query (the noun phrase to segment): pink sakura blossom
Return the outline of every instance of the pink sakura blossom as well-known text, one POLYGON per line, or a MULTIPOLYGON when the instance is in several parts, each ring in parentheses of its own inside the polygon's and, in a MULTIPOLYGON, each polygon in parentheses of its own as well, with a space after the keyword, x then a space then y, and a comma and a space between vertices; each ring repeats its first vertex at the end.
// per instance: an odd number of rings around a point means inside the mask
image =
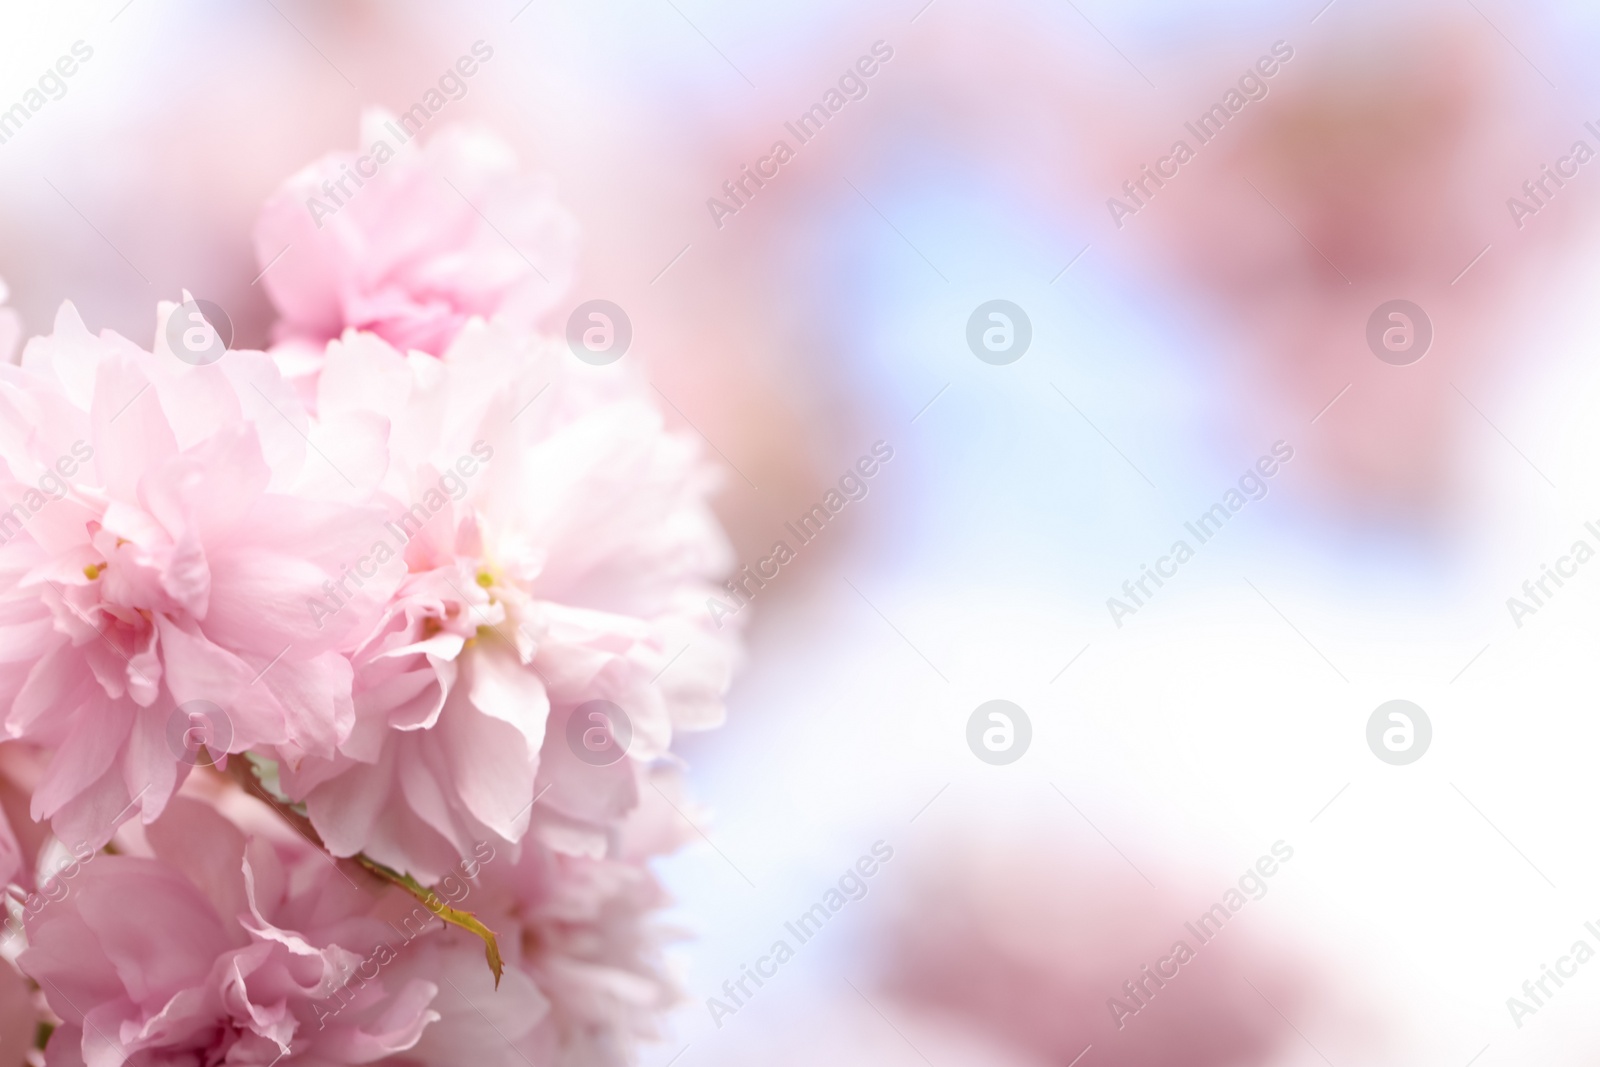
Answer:
POLYGON ((399 348, 443 354, 470 317, 500 317, 525 328, 563 294, 575 260, 576 222, 539 184, 522 175, 510 147, 486 132, 449 127, 422 144, 386 111, 369 110, 362 119, 359 149, 331 154, 297 173, 267 202, 255 230, 255 244, 268 293, 282 316, 275 335, 286 355, 314 364, 323 344, 351 328, 373 332, 399 348))
POLYGON ((1205 1067, 1246 1067, 1280 1063, 1287 1036, 1278 1009, 1291 1017, 1320 1008, 1318 983, 1295 948, 1231 927, 1210 942, 1190 929, 1218 888, 1185 872, 1182 893, 1159 892, 1132 869, 1064 841, 1059 828, 1023 825, 999 834, 988 824, 970 824, 946 833, 947 848, 931 854, 896 896, 876 901, 883 919, 876 954, 884 966, 883 991, 900 1002, 962 1021, 1041 1063, 1068 1063, 1091 1043, 1098 1062, 1114 1067, 1175 1063, 1205 1067))
MULTIPOLYGON (((667 751, 674 729, 714 726, 731 669, 730 631, 718 635, 702 611, 712 578, 727 566, 729 551, 706 505, 711 479, 691 441, 665 431, 659 413, 630 378, 580 364, 561 348, 501 324, 470 323, 443 359, 397 352, 377 337, 352 333, 329 346, 314 400, 323 419, 370 417, 394 427, 384 490, 391 511, 348 562, 362 574, 403 558, 405 574, 376 625, 347 648, 354 668, 355 725, 332 758, 317 753, 283 768, 282 781, 336 856, 359 852, 429 882, 480 837, 513 846, 534 826, 544 843, 568 853, 603 855, 611 827, 637 804, 641 768, 667 751), (575 708, 601 698, 623 708, 633 728, 628 757, 604 767, 582 762, 567 744, 564 726, 575 708)), ((309 609, 319 620, 339 617, 338 598, 326 598, 309 609)))
MULTIPOLYGON (((545 1003, 545 1010, 515 1043, 530 1063, 598 1067, 623 1067, 634 1062, 637 1042, 661 1038, 662 1015, 684 998, 680 983, 663 956, 664 943, 680 935, 658 921, 668 897, 646 865, 650 858, 680 848, 690 830, 673 808, 680 803, 675 772, 657 767, 649 775, 654 787, 614 832, 608 856, 572 856, 530 839, 516 856, 485 863, 461 906, 471 909, 497 932, 508 975, 515 972, 533 981, 545 1003)), ((469 955, 477 940, 460 929, 441 929, 438 943, 453 946, 456 959, 469 955)), ((426 1031, 418 1052, 443 1051, 445 1039, 458 1040, 448 1020, 426 1031)))
POLYGON ((665 931, 652 918, 666 898, 643 862, 682 838, 655 828, 660 813, 641 809, 606 859, 567 856, 534 844, 514 860, 481 841, 443 877, 437 891, 446 903, 473 911, 497 930, 506 967, 498 985, 484 963, 483 941, 461 929, 444 925, 414 898, 356 868, 337 865, 228 783, 218 780, 189 787, 144 831, 119 835, 120 855, 96 857, 71 875, 71 893, 27 919, 29 946, 17 963, 40 987, 59 1024, 45 1053, 49 1067, 172 1064, 336 1065, 381 1061, 436 1067, 582 1064, 586 1067, 622 1067, 635 1041, 657 1035, 659 1015, 681 996, 660 955, 665 931))
MULTIPOLYGON (((157 816, 192 763, 171 735, 186 703, 204 700, 226 709, 232 736, 209 738, 215 756, 269 743, 291 759, 311 752, 331 757, 354 725, 349 662, 337 649, 349 632, 369 626, 387 590, 373 587, 333 624, 318 631, 304 624, 304 606, 352 555, 359 531, 374 520, 369 509, 325 497, 332 442, 323 448, 268 356, 240 351, 209 366, 192 366, 169 353, 159 328, 153 354, 113 333, 90 334, 70 305, 62 306, 53 335, 28 342, 19 367, 0 366, 0 498, 10 505, 0 516, 0 701, 7 735, 53 750, 31 799, 31 818, 50 821, 60 839, 98 848, 134 809, 148 822, 157 816)), ((159 324, 174 310, 163 304, 159 324)))
MULTIPOLYGON (((715 481, 692 438, 667 431, 653 397, 628 365, 593 367, 532 329, 571 273, 572 220, 519 174, 507 148, 486 135, 452 131, 412 144, 376 112, 363 122, 364 153, 331 157, 299 174, 268 204, 255 235, 271 296, 283 314, 271 353, 233 351, 198 367, 167 347, 173 304, 160 305, 153 352, 110 332, 91 335, 70 305, 0 373, 0 862, 27 947, 2 953, 39 986, 33 996, 0 961, 0 1067, 14 1067, 47 1010, 61 1020, 45 1052, 46 1067, 403 1064, 425 1067, 623 1064, 679 995, 653 917, 666 900, 647 863, 681 844, 684 827, 669 750, 675 731, 716 725, 735 655, 733 628, 717 629, 702 609, 732 555, 707 503, 715 481), (506 967, 497 985, 477 936, 442 924, 410 895, 341 858, 359 855, 410 875, 478 914, 498 936, 506 967), (274 812, 222 773, 189 774, 194 708, 221 709, 202 739, 212 760, 248 752, 274 812), (602 760, 578 741, 610 716, 625 725, 602 760)), ((0 358, 15 320, 0 307, 0 358)))
POLYGON ((411 897, 354 869, 346 872, 264 812, 241 827, 199 800, 182 796, 146 831, 137 855, 101 856, 77 874, 70 897, 28 921, 29 948, 17 960, 22 971, 40 984, 51 1009, 62 1021, 45 1050, 49 1067, 175 1064, 333 1065, 370 1063, 400 1056, 407 1062, 442 1067, 467 1062, 492 1067, 525 1063, 504 1041, 531 1030, 545 1010, 544 1000, 525 975, 509 971, 496 991, 478 940, 448 941, 437 934, 438 922, 411 897), (428 1027, 445 1022, 465 1043, 432 1056, 418 1045, 428 1027), (496 1026, 484 1027, 482 1010, 496 1026))

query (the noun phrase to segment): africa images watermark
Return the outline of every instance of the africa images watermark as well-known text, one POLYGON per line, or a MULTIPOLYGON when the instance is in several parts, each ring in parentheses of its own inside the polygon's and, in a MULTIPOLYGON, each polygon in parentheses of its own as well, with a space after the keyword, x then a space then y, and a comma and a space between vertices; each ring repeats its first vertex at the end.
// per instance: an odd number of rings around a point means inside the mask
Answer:
POLYGON ((77 473, 80 465, 88 462, 94 455, 93 447, 81 439, 71 445, 68 453, 63 454, 37 479, 36 486, 25 491, 20 501, 0 511, 0 544, 6 543, 23 530, 25 523, 51 503, 66 498, 70 485, 68 480, 77 473))
MULTIPOLYGON (((1584 537, 1574 541, 1568 554, 1557 557, 1554 568, 1541 562, 1541 576, 1523 581, 1521 591, 1527 600, 1512 596, 1507 598, 1506 606, 1517 629, 1523 628, 1523 618, 1537 613, 1555 593, 1549 586, 1552 581, 1557 591, 1565 585, 1563 578, 1570 579, 1577 577, 1578 567, 1596 556, 1596 550, 1584 537)), ((1593 521, 1585 522, 1585 530, 1600 543, 1600 527, 1593 521)))
POLYGON ((1137 214, 1153 198, 1154 192, 1179 174, 1182 166, 1196 157, 1198 150, 1220 135, 1224 127, 1251 102, 1265 99, 1270 90, 1267 83, 1296 53, 1284 40, 1273 42, 1270 55, 1263 55, 1238 80, 1237 88, 1230 88, 1219 101, 1192 122, 1185 120, 1184 127, 1196 140, 1197 146, 1192 148, 1184 138, 1176 139, 1169 154, 1156 159, 1153 171, 1149 164, 1140 166, 1141 177, 1123 182, 1123 191, 1131 205, 1116 197, 1107 198, 1107 206, 1112 220, 1120 230, 1126 216, 1137 214))
POLYGON ((397 146, 405 144, 420 133, 423 127, 451 101, 460 101, 468 92, 468 81, 494 54, 494 49, 481 39, 471 45, 470 54, 464 54, 437 79, 437 86, 426 90, 419 101, 400 114, 398 128, 392 120, 384 125, 395 138, 396 146, 381 137, 351 164, 341 164, 342 173, 335 179, 325 180, 321 185, 327 201, 314 196, 307 199, 306 207, 318 229, 322 228, 323 220, 336 214, 348 203, 365 183, 376 176, 379 168, 395 156, 397 146), (346 187, 348 182, 354 182, 355 190, 346 187))
MULTIPOLYGON (((785 930, 795 939, 796 945, 803 945, 814 937, 830 919, 850 902, 859 901, 867 895, 870 879, 892 858, 895 850, 884 841, 879 839, 871 846, 870 855, 863 855, 839 877, 835 886, 828 888, 820 899, 793 921, 784 923, 785 930)), ((710 996, 705 1004, 718 1030, 722 1028, 725 1017, 737 1014, 764 984, 764 979, 776 978, 779 966, 794 958, 797 949, 786 939, 780 938, 771 945, 769 953, 758 958, 753 969, 742 963, 739 978, 727 980, 721 985, 725 1000, 710 996), (756 988, 752 990, 748 984, 753 982, 756 988)))
MULTIPOLYGON (((1569 181, 1577 177, 1582 166, 1596 157, 1596 150, 1581 138, 1574 141, 1568 153, 1556 159, 1554 166, 1541 164, 1540 175, 1523 183, 1522 188, 1526 201, 1514 196, 1507 198, 1507 206, 1513 222, 1519 231, 1525 227, 1528 218, 1539 213, 1569 181)), ((1593 121, 1585 121, 1584 127, 1599 140, 1600 130, 1593 121)))
POLYGON ((399 951, 427 931, 434 921, 443 922, 438 916, 441 911, 459 904, 469 896, 482 866, 496 859, 495 847, 485 841, 474 842, 474 858, 463 859, 458 867, 443 877, 426 902, 419 904, 396 926, 392 921, 389 925, 401 936, 398 944, 383 940, 364 958, 341 977, 340 984, 332 993, 313 1004, 320 1030, 325 1028, 327 1021, 355 1001, 366 984, 376 980, 383 966, 398 958, 399 951))
MULTIPOLYGON (((1272 445, 1271 453, 1262 457, 1238 479, 1237 488, 1229 488, 1219 503, 1214 504, 1194 521, 1185 523, 1186 530, 1202 545, 1214 537, 1226 522, 1249 502, 1264 499, 1269 493, 1268 481, 1294 456, 1294 448, 1280 439, 1272 445)), ((1148 583, 1153 581, 1158 589, 1178 574, 1178 567, 1194 557, 1195 549, 1183 538, 1172 544, 1170 552, 1157 560, 1153 569, 1148 565, 1141 565, 1141 576, 1123 582, 1122 591, 1132 604, 1116 597, 1107 598, 1107 606, 1114 624, 1120 629, 1125 616, 1136 614, 1154 594, 1148 583)))
POLYGON ((7 143, 33 115, 43 109, 49 101, 62 99, 68 91, 67 79, 75 75, 82 64, 87 63, 94 54, 93 48, 81 39, 70 45, 70 54, 61 55, 52 67, 46 69, 37 80, 37 85, 24 91, 19 102, 0 112, 0 144, 7 143))
MULTIPOLYGON (((1568 954, 1558 957, 1553 970, 1548 964, 1541 963, 1541 975, 1522 984, 1521 991, 1526 1000, 1514 996, 1507 998, 1506 1005, 1511 1018, 1517 1029, 1522 1029, 1524 1017, 1535 1014, 1555 994, 1549 987, 1553 981, 1557 991, 1564 986, 1563 978, 1575 978, 1579 967, 1595 957, 1596 951, 1581 937, 1573 943, 1568 954)), ((1583 928, 1600 942, 1600 929, 1593 921, 1585 921, 1583 928)))
MULTIPOLYGON (((872 446, 870 455, 863 456, 837 480, 837 488, 830 488, 824 495, 822 502, 814 505, 794 523, 784 522, 785 529, 794 536, 798 546, 804 546, 817 538, 828 523, 843 510, 847 503, 864 499, 869 493, 868 481, 894 456, 894 449, 882 440, 877 440, 872 446)), ((778 576, 782 567, 797 557, 797 550, 781 539, 773 544, 770 554, 751 565, 743 566, 735 577, 724 583, 731 603, 715 596, 707 598, 707 608, 712 622, 720 629, 723 617, 737 614, 770 581, 778 576)))
POLYGON ((17 888, 12 888, 5 897, 8 914, 4 924, 5 933, 0 938, 1 946, 22 932, 28 919, 37 918, 49 904, 63 901, 71 892, 69 883, 98 853, 84 841, 80 841, 70 850, 73 857, 39 882, 37 893, 27 893, 20 898, 9 894, 23 892, 17 888))
POLYGON ((358 590, 364 586, 364 580, 375 577, 382 565, 403 552, 406 544, 421 533, 430 519, 444 508, 448 501, 459 501, 466 495, 470 480, 494 455, 493 447, 481 439, 472 444, 470 452, 459 457, 454 466, 439 476, 435 484, 423 493, 420 500, 383 525, 387 538, 375 540, 368 551, 352 565, 342 565, 339 580, 324 580, 323 589, 326 598, 307 598, 307 608, 319 631, 328 618, 338 614, 354 597, 348 583, 353 582, 358 590))
MULTIPOLYGON (((796 139, 798 145, 804 145, 820 133, 827 122, 849 102, 864 99, 869 92, 868 81, 894 56, 893 48, 880 39, 872 44, 870 54, 861 56, 839 78, 836 86, 826 90, 821 99, 792 122, 785 122, 784 126, 796 139)), ((723 228, 725 218, 742 210, 763 186, 779 174, 781 167, 794 158, 797 150, 782 138, 773 143, 768 154, 759 158, 752 169, 750 165, 742 165, 740 177, 724 182, 722 188, 727 200, 716 197, 707 198, 706 205, 717 228, 723 228)))
POLYGON ((1270 856, 1263 855, 1237 879, 1237 888, 1230 887, 1223 895, 1221 902, 1215 904, 1194 922, 1185 922, 1184 927, 1195 939, 1197 947, 1192 947, 1183 939, 1176 940, 1166 956, 1156 959, 1153 970, 1150 964, 1142 965, 1139 977, 1123 982, 1123 990, 1128 1002, 1116 997, 1107 998, 1107 1008, 1118 1030, 1125 1029, 1127 1017, 1136 1015, 1150 1004, 1157 992, 1181 973, 1181 968, 1196 957, 1198 946, 1203 946, 1216 938, 1225 924, 1246 905, 1246 892, 1251 900, 1260 900, 1268 891, 1267 879, 1277 873, 1280 863, 1288 863, 1295 851, 1284 840, 1273 842, 1270 856))

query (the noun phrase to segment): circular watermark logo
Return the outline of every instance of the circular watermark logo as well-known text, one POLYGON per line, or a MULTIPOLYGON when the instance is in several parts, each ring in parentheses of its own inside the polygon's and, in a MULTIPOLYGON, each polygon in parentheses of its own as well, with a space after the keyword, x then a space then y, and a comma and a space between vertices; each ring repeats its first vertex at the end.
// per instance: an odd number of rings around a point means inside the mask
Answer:
POLYGON ((632 728, 630 719, 621 707, 609 700, 595 699, 579 705, 568 718, 565 731, 565 737, 568 747, 579 760, 593 766, 610 766, 624 757, 632 739, 632 728))
POLYGON ((234 733, 231 718, 215 703, 205 700, 191 700, 175 708, 167 720, 165 735, 168 749, 177 760, 190 766, 212 767, 227 754, 234 733))
POLYGON ((1030 746, 1032 733, 1030 720, 1022 708, 1007 700, 992 700, 979 705, 967 721, 966 734, 969 747, 980 760, 993 765, 1005 765, 1015 762, 1022 757, 1030 746))
POLYGON ((979 305, 970 316, 966 328, 966 335, 968 346, 979 359, 992 365, 1007 365, 1020 359, 1030 346, 1032 335, 1031 321, 1021 307, 1010 301, 996 298, 979 305))
POLYGON ((1379 305, 1367 320, 1366 337, 1369 348, 1383 362, 1397 366, 1404 366, 1420 361, 1429 349, 1434 336, 1430 318, 1420 306, 1410 300, 1394 299, 1379 305))
POLYGON ((566 336, 569 347, 575 356, 586 363, 597 366, 609 365, 621 358, 631 344, 632 334, 631 320, 620 306, 608 300, 596 299, 581 304, 573 310, 567 322, 566 336))
POLYGON ((200 299, 191 299, 176 308, 168 319, 165 332, 168 348, 180 359, 189 364, 201 366, 215 362, 226 352, 233 339, 232 321, 222 307, 211 301, 200 299))
POLYGON ((1383 703, 1372 714, 1367 722, 1366 733, 1368 746, 1379 759, 1392 765, 1405 765, 1415 762, 1425 754, 1431 744, 1432 734, 1431 721, 1423 709, 1413 702, 1397 699, 1383 703))

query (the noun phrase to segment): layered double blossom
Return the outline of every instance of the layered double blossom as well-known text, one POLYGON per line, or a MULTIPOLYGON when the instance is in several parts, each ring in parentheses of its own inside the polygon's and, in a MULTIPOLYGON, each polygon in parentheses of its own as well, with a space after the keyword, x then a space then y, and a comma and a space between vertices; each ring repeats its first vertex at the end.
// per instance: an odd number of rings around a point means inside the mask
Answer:
POLYGON ((283 316, 269 351, 229 351, 201 366, 175 347, 196 305, 161 303, 152 347, 88 329, 70 304, 0 372, 0 860, 9 911, 0 952, 28 981, 0 965, 0 1067, 42 1053, 48 1065, 622 1063, 677 995, 653 915, 666 901, 647 864, 690 833, 669 748, 676 731, 718 724, 736 649, 699 611, 731 557, 708 503, 715 481, 692 440, 669 429, 630 365, 589 366, 536 327, 570 269, 573 224, 491 136, 453 132, 403 149, 355 186, 332 219, 300 203, 352 158, 335 155, 294 177, 266 208, 256 236, 268 289, 283 316))

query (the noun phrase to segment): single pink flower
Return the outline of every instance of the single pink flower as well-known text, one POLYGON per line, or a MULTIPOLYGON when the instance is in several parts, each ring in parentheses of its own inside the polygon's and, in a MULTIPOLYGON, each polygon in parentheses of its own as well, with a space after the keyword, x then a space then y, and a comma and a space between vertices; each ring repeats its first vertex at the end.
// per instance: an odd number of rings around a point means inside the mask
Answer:
MULTIPOLYGON (((1182 896, 1154 889, 1128 864, 1106 860, 1104 849, 1064 845, 1059 830, 1018 824, 999 834, 988 825, 945 832, 945 846, 908 871, 893 895, 875 900, 883 991, 926 1012, 952 1016, 1045 1063, 1069 1063, 1091 1044, 1095 1061, 1113 1067, 1179 1063, 1203 1067, 1243 1067, 1275 1063, 1292 1037, 1277 1010, 1292 1016, 1317 1007, 1316 984, 1299 953, 1268 941, 1251 929, 1260 918, 1234 919, 1220 933, 1212 914, 1209 938, 1196 935, 1195 923, 1231 888, 1243 907, 1247 899, 1227 880, 1212 888, 1191 876, 1182 877, 1182 896)), ((1250 869, 1250 892, 1270 893, 1270 883, 1250 869)))
MULTIPOLYGON (((635 1062, 638 1042, 662 1037, 662 1016, 685 996, 679 981, 664 956, 664 945, 683 936, 660 920, 661 910, 671 901, 646 864, 651 857, 677 849, 691 832, 667 801, 679 788, 674 771, 658 768, 649 778, 656 785, 613 835, 612 846, 605 857, 571 856, 530 838, 515 857, 507 855, 485 863, 459 901, 497 931, 508 974, 523 975, 536 986, 547 1010, 516 1044, 531 1063, 619 1067, 635 1062)), ((436 940, 465 958, 477 940, 459 929, 442 930, 436 940)), ((454 1036, 445 1021, 427 1030, 418 1052, 428 1052, 454 1036)))
POLYGON ((355 725, 335 757, 310 757, 284 769, 281 780, 337 856, 360 852, 430 883, 478 838, 513 846, 535 824, 547 843, 569 852, 603 855, 611 828, 637 804, 640 768, 667 751, 674 729, 715 725, 732 666, 731 629, 719 634, 703 610, 713 577, 727 567, 729 552, 706 503, 711 482, 693 443, 669 432, 635 380, 578 363, 564 349, 501 324, 469 324, 443 360, 398 353, 377 337, 353 333, 329 346, 315 400, 323 420, 367 414, 394 427, 384 493, 392 500, 390 520, 349 559, 362 572, 403 558, 406 573, 376 625, 349 649, 354 669, 355 725), (598 699, 621 707, 631 729, 626 756, 596 764, 582 759, 569 743, 565 725, 575 710, 598 699))
POLYGON ((399 120, 378 109, 364 114, 358 149, 329 155, 294 175, 265 205, 254 234, 266 290, 283 317, 275 334, 286 354, 313 363, 323 344, 351 328, 374 332, 398 348, 442 354, 470 317, 501 317, 525 328, 564 294, 575 257, 576 223, 542 186, 522 175, 510 147, 488 133, 460 127, 448 127, 423 144, 409 136, 399 120))
MULTIPOLYGON (((30 340, 19 367, 0 366, 0 526, 0 614, 7 639, 0 650, 0 700, 7 734, 54 750, 32 798, 31 816, 51 823, 61 840, 98 849, 136 808, 147 822, 156 817, 194 760, 185 725, 202 722, 211 758, 269 743, 290 761, 312 751, 331 756, 353 727, 350 662, 337 650, 346 632, 369 625, 386 592, 375 590, 321 631, 307 625, 306 605, 352 556, 361 532, 377 521, 369 510, 333 499, 331 457, 339 445, 311 426, 266 355, 231 351, 219 362, 195 367, 170 353, 160 329, 154 354, 110 332, 94 337, 66 304, 51 336, 30 340), (190 710, 215 706, 223 718, 188 718, 190 710)), ((157 321, 164 324, 174 307, 163 304, 157 321)))
POLYGON ((430 944, 441 924, 409 895, 338 866, 264 812, 240 827, 206 804, 184 796, 145 831, 144 855, 101 856, 77 873, 69 896, 28 921, 29 946, 17 962, 38 983, 62 1024, 49 1039, 49 1065, 186 1064, 325 1065, 370 1063, 398 1056, 431 1067, 450 1067, 461 1059, 418 1054, 419 1041, 430 1024, 471 1017, 481 1029, 467 1061, 487 1067, 511 1067, 523 1060, 481 1021, 473 1002, 483 1004, 510 1040, 532 1029, 546 1009, 531 981, 510 972, 496 991, 479 942, 430 944))

